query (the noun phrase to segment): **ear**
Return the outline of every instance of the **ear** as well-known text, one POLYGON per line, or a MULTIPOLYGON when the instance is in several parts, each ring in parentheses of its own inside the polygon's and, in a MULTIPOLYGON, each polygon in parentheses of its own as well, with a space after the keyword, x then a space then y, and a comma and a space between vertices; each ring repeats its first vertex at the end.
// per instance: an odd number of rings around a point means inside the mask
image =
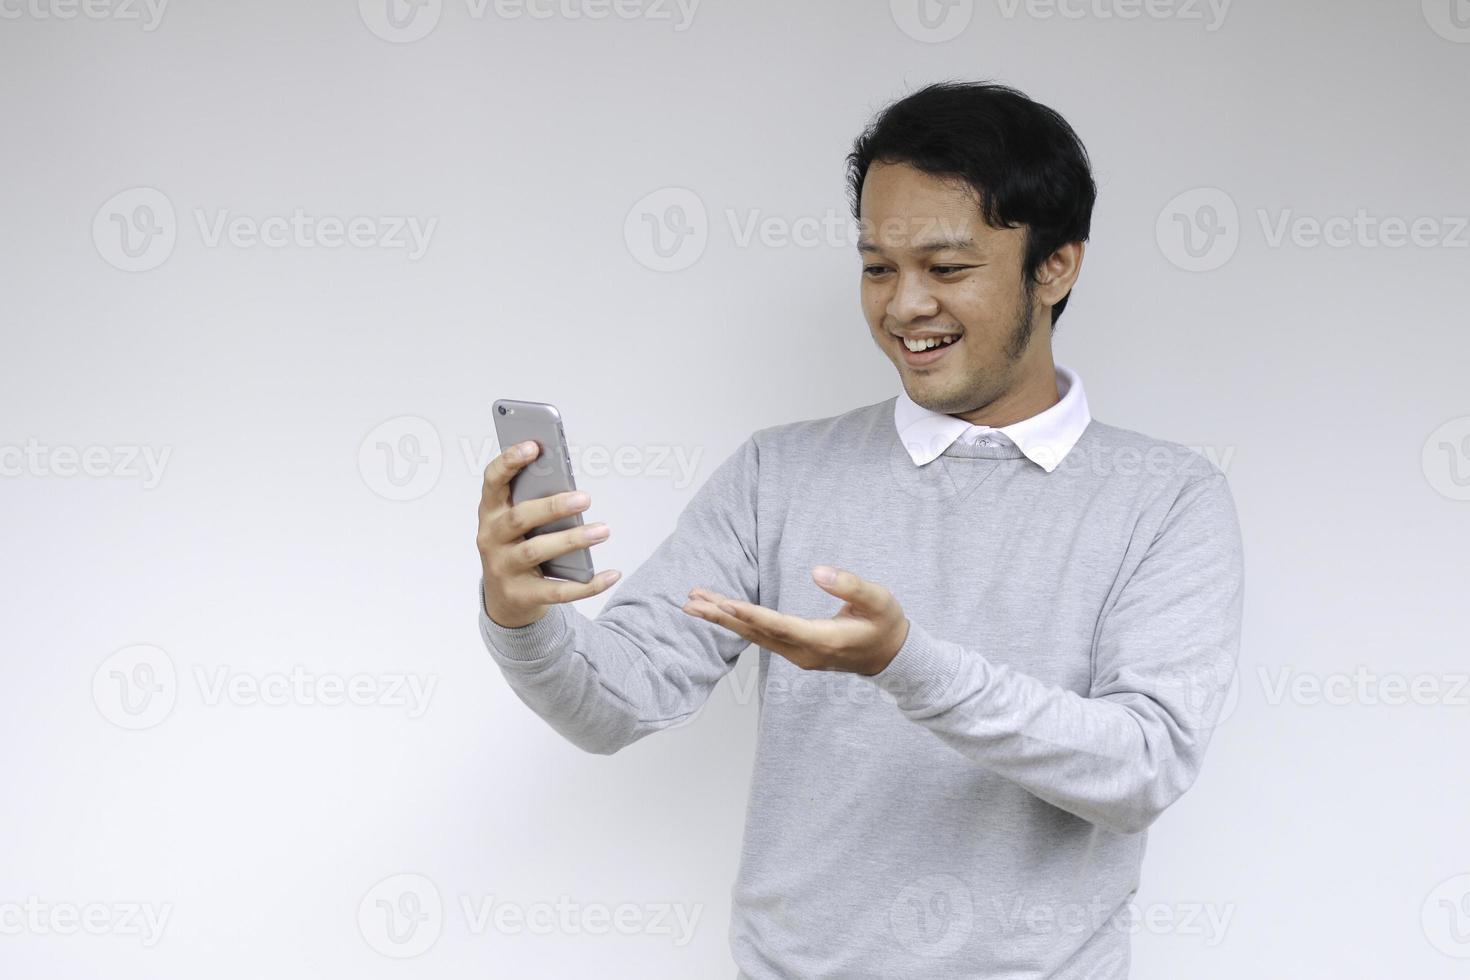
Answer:
POLYGON ((1085 249, 1085 242, 1068 242, 1061 246, 1048 257, 1036 271, 1036 296, 1043 305, 1051 308, 1070 292, 1079 274, 1085 249))

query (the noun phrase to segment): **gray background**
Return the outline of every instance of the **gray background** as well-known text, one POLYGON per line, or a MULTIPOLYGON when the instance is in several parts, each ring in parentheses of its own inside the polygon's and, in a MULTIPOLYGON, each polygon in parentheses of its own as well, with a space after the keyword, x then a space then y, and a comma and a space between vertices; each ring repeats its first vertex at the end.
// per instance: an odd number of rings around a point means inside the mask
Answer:
POLYGON ((1058 360, 1079 370, 1098 419, 1202 448, 1227 470, 1245 531, 1248 607, 1238 682, 1198 783, 1152 830, 1138 905, 1134 977, 1461 977, 1470 963, 1465 575, 1470 532, 1470 402, 1465 304, 1470 5, 1454 2, 1234 3, 933 4, 926 28, 913 1, 779 4, 704 0, 689 19, 670 3, 482 8, 455 0, 385 14, 385 3, 176 2, 152 19, 146 7, 5 0, 0 21, 3 325, 0 437, 4 682, 0 686, 0 971, 9 976, 685 977, 733 974, 725 938, 754 742, 753 650, 692 722, 607 758, 582 755, 516 701, 476 637, 474 531, 480 466, 496 448, 488 408, 496 396, 550 400, 562 408, 593 518, 614 528, 596 563, 630 572, 658 544, 702 479, 755 428, 871 404, 899 390, 857 309, 858 259, 842 233, 782 239, 845 216, 842 156, 874 109, 926 82, 951 77, 1005 80, 1064 113, 1090 148, 1101 193, 1081 279, 1056 338, 1058 360), (359 703, 325 704, 294 687, 266 704, 247 687, 294 671, 316 683, 361 684, 359 703), (462 900, 528 913, 563 895, 573 910, 546 931, 467 916, 462 900), (383 906, 407 893, 429 901, 413 940, 382 935, 383 906), (297 211, 327 225, 276 248, 240 236, 297 211), (421 255, 391 244, 394 217, 433 227, 421 255), (1366 215, 1337 245, 1312 240, 1310 221, 1366 215), (653 250, 648 221, 693 230, 666 259, 653 250), (434 685, 424 711, 395 702, 395 676, 434 685), (161 937, 131 926, 129 903, 169 913, 161 937), (331 221, 366 220, 362 242, 331 247, 331 221), (597 935, 595 915, 627 903, 632 927, 597 935), (1419 220, 1419 240, 1393 247, 1379 233, 1419 220), (690 937, 670 928, 659 909, 699 916, 690 937), (597 451, 625 454, 620 469, 591 465, 597 451), (750 220, 770 219, 766 239, 741 237, 750 220), (663 458, 675 450, 696 465, 684 477, 663 458), (211 237, 223 212, 240 232, 211 237), (149 480, 144 449, 167 464, 149 480))

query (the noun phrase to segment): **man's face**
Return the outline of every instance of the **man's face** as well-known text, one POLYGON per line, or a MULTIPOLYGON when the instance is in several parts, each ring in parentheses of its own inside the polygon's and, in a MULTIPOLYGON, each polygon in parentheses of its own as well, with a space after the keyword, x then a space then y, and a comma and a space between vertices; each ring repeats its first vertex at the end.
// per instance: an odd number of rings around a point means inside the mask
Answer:
POLYGON ((985 223, 973 194, 963 185, 927 174, 907 164, 874 163, 868 171, 862 191, 859 251, 863 262, 861 301, 874 341, 896 366, 908 396, 921 406, 944 414, 962 414, 983 408, 1012 387, 1018 377, 1041 356, 1050 361, 1049 327, 1034 330, 1037 307, 1022 277, 1026 228, 994 229, 985 223), (959 335, 950 346, 915 355, 909 352, 900 336, 959 335))

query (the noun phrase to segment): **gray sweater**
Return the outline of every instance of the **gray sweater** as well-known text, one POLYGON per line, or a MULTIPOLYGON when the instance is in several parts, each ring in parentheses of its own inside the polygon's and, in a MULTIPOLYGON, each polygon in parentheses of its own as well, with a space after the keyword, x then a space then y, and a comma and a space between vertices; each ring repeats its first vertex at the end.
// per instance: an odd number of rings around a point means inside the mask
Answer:
POLYGON ((931 463, 916 467, 897 437, 891 398, 834 417, 773 426, 753 433, 702 485, 651 558, 618 585, 594 620, 563 604, 529 626, 507 630, 480 613, 481 636, 518 697, 568 740, 589 752, 608 754, 692 715, 747 646, 743 638, 680 609, 695 585, 803 617, 829 618, 841 604, 811 581, 811 566, 826 563, 889 587, 911 621, 907 641, 878 675, 801 670, 779 655, 760 650, 758 743, 729 937, 744 980, 899 977, 1111 980, 1127 977, 1132 906, 1149 825, 1196 780, 1240 647, 1243 545, 1224 473, 1192 450, 1093 420, 1053 473, 1024 457, 1016 446, 955 443, 931 463))

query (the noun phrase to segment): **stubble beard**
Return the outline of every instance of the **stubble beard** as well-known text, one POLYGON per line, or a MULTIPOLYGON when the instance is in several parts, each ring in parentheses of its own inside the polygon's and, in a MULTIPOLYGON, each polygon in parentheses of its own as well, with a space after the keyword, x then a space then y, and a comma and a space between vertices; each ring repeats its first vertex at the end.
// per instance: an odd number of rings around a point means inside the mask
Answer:
POLYGON ((998 378, 987 374, 977 379, 975 384, 949 398, 919 404, 933 411, 954 415, 964 414, 984 408, 1005 393, 1012 378, 1012 368, 1025 356, 1034 330, 1033 320, 1035 309, 1034 289, 1028 283, 1023 285, 1020 312, 1002 352, 1006 362, 998 378))

